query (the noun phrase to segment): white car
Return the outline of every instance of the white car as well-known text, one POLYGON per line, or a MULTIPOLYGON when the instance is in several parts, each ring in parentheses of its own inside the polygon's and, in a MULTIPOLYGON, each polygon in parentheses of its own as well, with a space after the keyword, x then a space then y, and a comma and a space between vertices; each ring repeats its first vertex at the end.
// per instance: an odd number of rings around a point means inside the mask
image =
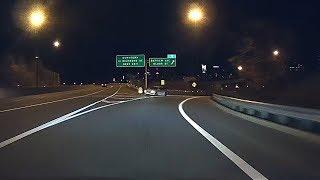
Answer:
POLYGON ((157 90, 157 95, 160 96, 166 96, 167 94, 168 93, 164 90, 157 90))
POLYGON ((155 96, 166 96, 167 94, 165 90, 156 89, 158 90, 154 89, 148 89, 144 91, 146 95, 155 96))
POLYGON ((155 96, 157 93, 157 91, 153 89, 148 89, 144 91, 146 95, 155 96))

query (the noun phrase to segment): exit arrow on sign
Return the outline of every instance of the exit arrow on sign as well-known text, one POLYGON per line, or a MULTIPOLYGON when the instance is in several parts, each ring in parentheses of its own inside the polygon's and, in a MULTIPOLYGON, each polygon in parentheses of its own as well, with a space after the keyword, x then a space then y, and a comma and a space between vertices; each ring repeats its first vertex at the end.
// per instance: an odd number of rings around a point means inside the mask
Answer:
POLYGON ((150 58, 149 61, 149 66, 152 67, 176 67, 176 59, 168 58, 150 58))

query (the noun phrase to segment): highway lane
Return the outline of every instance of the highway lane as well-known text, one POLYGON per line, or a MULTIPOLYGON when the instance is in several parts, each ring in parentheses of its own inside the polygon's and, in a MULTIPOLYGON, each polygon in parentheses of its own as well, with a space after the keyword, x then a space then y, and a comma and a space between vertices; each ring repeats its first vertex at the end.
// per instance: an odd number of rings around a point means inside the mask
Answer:
MULTIPOLYGON (((250 179, 248 175, 237 166, 187 122, 178 109, 179 104, 188 97, 165 97, 134 100, 114 105, 107 102, 98 103, 95 107, 105 107, 73 118, 33 134, 0 149, 0 177, 16 177, 41 178, 45 177, 58 178, 76 178, 80 177, 91 178, 101 177, 151 179, 185 178, 194 179, 250 179)), ((320 149, 318 145, 290 135, 265 127, 247 121, 228 114, 219 110, 209 98, 201 98, 188 101, 182 106, 190 118, 222 143, 228 148, 265 177, 271 179, 319 179, 319 169, 316 163, 320 161, 317 155, 320 149)), ((118 92, 123 96, 133 94, 133 92, 118 92)))
POLYGON ((1 125, 0 128, 0 141, 3 141, 9 138, 33 128, 59 117, 100 100, 115 93, 119 88, 121 86, 115 85, 111 85, 105 88, 102 88, 98 86, 94 86, 80 90, 45 94, 32 96, 20 97, 18 102, 16 102, 16 98, 11 99, 7 99, 6 103, 1 103, 0 120, 1 125), (4 111, 9 110, 11 111, 4 111))
POLYGON ((214 148, 186 123, 176 107, 185 98, 181 98, 153 98, 130 102, 108 107, 76 118, 30 136, 2 149, 0 156, 2 160, 0 166, 4 176, 10 174, 33 177, 35 176, 64 177, 103 177, 152 179, 156 177, 165 178, 171 177, 184 178, 200 178, 236 179, 246 179, 245 175, 225 157, 214 148), (229 173, 220 173, 224 171, 229 173))
POLYGON ((188 101, 184 106, 185 110, 192 119, 199 125, 229 148, 235 153, 242 157, 243 159, 261 172, 269 179, 320 179, 320 168, 319 164, 320 158, 319 154, 320 150, 320 145, 309 140, 298 137, 270 128, 253 123, 221 111, 216 105, 215 103, 208 98, 201 98, 188 101))

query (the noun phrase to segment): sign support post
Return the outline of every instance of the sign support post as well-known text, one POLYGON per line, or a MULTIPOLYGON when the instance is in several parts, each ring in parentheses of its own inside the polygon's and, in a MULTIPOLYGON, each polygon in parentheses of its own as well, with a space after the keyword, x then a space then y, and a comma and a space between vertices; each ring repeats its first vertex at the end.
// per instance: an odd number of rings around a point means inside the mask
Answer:
POLYGON ((145 70, 145 90, 147 90, 148 86, 148 60, 146 61, 145 70))

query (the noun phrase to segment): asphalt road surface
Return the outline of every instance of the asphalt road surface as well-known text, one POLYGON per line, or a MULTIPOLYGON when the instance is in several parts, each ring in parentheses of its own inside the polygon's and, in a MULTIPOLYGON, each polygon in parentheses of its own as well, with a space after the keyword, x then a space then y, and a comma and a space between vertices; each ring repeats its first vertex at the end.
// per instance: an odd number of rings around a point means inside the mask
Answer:
POLYGON ((109 178, 122 179, 270 179, 320 179, 320 144, 315 141, 293 135, 240 118, 223 111, 208 97, 169 96, 165 97, 145 97, 137 94, 135 90, 123 84, 118 86, 114 84, 104 88, 92 86, 81 90, 15 98, 0 103, 0 179, 76 179, 80 178, 85 179, 109 178))

